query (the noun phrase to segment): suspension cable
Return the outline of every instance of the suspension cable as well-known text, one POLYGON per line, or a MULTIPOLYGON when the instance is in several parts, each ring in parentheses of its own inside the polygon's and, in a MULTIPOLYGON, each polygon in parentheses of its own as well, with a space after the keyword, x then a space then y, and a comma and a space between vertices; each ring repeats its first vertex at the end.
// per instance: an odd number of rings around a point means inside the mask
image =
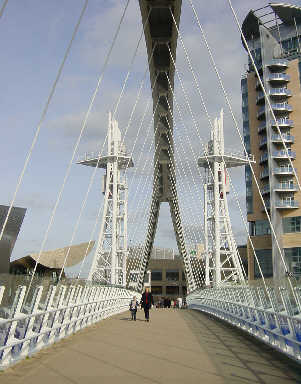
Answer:
POLYGON ((5 9, 8 2, 8 0, 4 0, 4 1, 0 10, 0 18, 1 18, 3 14, 5 9))
MULTIPOLYGON (((88 0, 85 0, 85 2, 76 25, 74 30, 70 41, 68 46, 66 50, 62 61, 59 68, 54 82, 51 89, 45 105, 40 118, 36 131, 29 150, 26 157, 23 167, 18 179, 16 187, 5 219, 0 234, 0 241, 1 241, 12 209, 16 199, 17 194, 21 185, 26 170, 28 165, 31 158, 32 153, 38 139, 41 127, 44 121, 51 101, 53 96, 56 89, 57 84, 61 76, 62 71, 74 41, 80 25, 88 4, 88 0)), ((3 6, 1 10, 3 12, 5 5, 6 7, 7 1, 3 6)))
POLYGON ((84 119, 78 138, 74 147, 72 155, 65 174, 64 179, 58 194, 57 199, 50 218, 46 232, 44 236, 38 256, 35 265, 34 269, 33 274, 30 281, 24 302, 25 304, 37 267, 38 263, 47 240, 49 231, 52 226, 56 212, 58 206, 62 196, 66 182, 68 178, 74 158, 76 154, 82 136, 86 127, 89 116, 103 79, 104 73, 106 69, 114 46, 120 31, 121 25, 124 19, 130 0, 127 0, 127 2, 124 9, 119 23, 109 50, 102 68, 101 73, 98 79, 97 85, 90 101, 89 106, 84 119))
MULTIPOLYGON (((222 89, 234 123, 244 149, 245 153, 247 153, 242 136, 239 129, 237 121, 234 115, 233 110, 229 98, 218 70, 205 34, 205 33, 199 21, 199 19, 191 0, 189 0, 199 28, 200 30, 212 63, 222 89)), ((274 238, 283 264, 287 273, 288 270, 278 239, 264 200, 260 192, 259 184, 252 165, 249 161, 249 165, 257 188, 266 214, 271 228, 272 233, 274 238)), ((234 16, 242 37, 247 48, 255 70, 258 73, 255 63, 252 56, 250 53, 248 45, 243 34, 238 20, 235 12, 233 8, 230 0, 228 0, 231 9, 234 16)), ((259 75, 258 79, 261 84, 267 102, 271 111, 271 113, 282 138, 278 123, 275 116, 271 106, 270 101, 267 95, 259 75)), ((286 153, 291 164, 291 160, 288 152, 283 137, 282 141, 286 151, 286 153)), ((295 293, 293 289, 292 284, 290 278, 288 278, 288 281, 295 299, 296 301, 295 293)), ((297 181, 300 190, 300 184, 297 176, 295 171, 294 171, 297 181)), ((291 168, 294 170, 294 167, 291 168)))

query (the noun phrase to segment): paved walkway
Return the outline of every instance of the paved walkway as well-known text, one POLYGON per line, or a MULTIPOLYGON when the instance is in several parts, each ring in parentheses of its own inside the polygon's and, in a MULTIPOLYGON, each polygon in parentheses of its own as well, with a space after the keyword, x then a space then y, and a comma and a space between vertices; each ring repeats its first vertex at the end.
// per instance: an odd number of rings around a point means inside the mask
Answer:
POLYGON ((218 321, 213 320, 201 313, 189 310, 151 310, 151 323, 143 322, 143 312, 138 312, 137 322, 129 321, 126 313, 103 321, 70 337, 0 373, 0 384, 7 384, 141 384, 179 384, 270 383, 274 384, 301 383, 301 368, 289 363, 287 359, 283 358, 269 348, 244 336, 244 334, 218 321))

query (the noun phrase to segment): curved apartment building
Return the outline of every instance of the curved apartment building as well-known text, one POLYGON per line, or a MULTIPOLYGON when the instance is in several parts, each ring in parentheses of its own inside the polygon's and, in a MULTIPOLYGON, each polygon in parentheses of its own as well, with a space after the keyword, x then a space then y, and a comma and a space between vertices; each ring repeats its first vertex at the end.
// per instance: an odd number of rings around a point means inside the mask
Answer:
MULTIPOLYGON (((258 10, 249 12, 241 26, 270 102, 273 114, 265 98, 260 82, 249 56, 247 73, 241 79, 243 127, 245 145, 248 152, 254 155, 256 163, 253 167, 259 186, 258 190, 249 165, 245 171, 247 212, 251 238, 263 273, 266 277, 282 278, 289 272, 293 273, 298 279, 301 275, 301 192, 296 181, 295 171, 301 181, 301 15, 301 7, 287 4, 271 4, 258 10), (272 234, 263 204, 262 197, 270 215, 277 237, 277 242, 272 234), (286 268, 282 261, 282 257, 285 258, 286 268), (286 143, 287 151, 282 143, 286 143)), ((249 241, 248 247, 249 279, 260 277, 260 271, 254 259, 254 253, 249 241)))

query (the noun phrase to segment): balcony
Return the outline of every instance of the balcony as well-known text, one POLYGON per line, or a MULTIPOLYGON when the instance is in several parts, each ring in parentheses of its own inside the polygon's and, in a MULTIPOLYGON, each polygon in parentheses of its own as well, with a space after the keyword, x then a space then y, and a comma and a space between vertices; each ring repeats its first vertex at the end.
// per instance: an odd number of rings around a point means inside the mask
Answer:
POLYGON ((276 104, 271 104, 272 110, 273 108, 274 113, 287 113, 292 112, 293 109, 292 106, 287 103, 274 103, 276 104))
POLYGON ((281 136, 276 134, 272 134, 271 141, 275 143, 278 143, 283 144, 283 140, 286 143, 294 143, 294 136, 287 134, 282 134, 281 136))
MULTIPOLYGON (((294 126, 294 121, 286 118, 281 118, 276 120, 279 127, 279 128, 283 128, 292 127, 294 126)), ((270 123, 272 127, 276 127, 276 124, 274 120, 271 120, 270 123)))
POLYGON ((274 191, 279 192, 296 192, 298 189, 297 185, 292 182, 281 182, 283 183, 279 183, 275 184, 274 188, 274 191))
POLYGON ((260 163, 266 162, 268 159, 268 153, 266 152, 262 155, 261 155, 260 159, 260 163))
POLYGON ((285 97, 290 97, 292 96, 292 92, 286 88, 282 87, 283 88, 273 88, 269 90, 269 95, 271 99, 277 99, 281 98, 281 99, 285 97))
POLYGON ((282 167, 274 168, 273 170, 273 174, 276 175, 294 175, 294 170, 297 171, 295 167, 294 169, 290 166, 285 166, 287 167, 282 167))
MULTIPOLYGON (((255 84, 256 90, 261 90, 262 88, 259 80, 257 78, 256 82, 256 86, 255 84)), ((263 79, 261 76, 261 80, 263 84, 263 79)))
POLYGON ((299 202, 294 200, 287 200, 283 199, 281 200, 277 200, 275 203, 275 207, 278 209, 294 209, 299 207, 299 202))
MULTIPOLYGON (((270 200, 268 199, 263 201, 265 202, 264 203, 267 210, 271 209, 270 208, 270 200)), ((265 209, 263 205, 262 207, 262 211, 265 211, 265 209)))
POLYGON ((269 170, 268 168, 264 168, 262 172, 260 174, 260 179, 265 179, 263 178, 269 177, 269 170))
POLYGON ((257 96, 256 99, 256 103, 257 105, 262 104, 264 104, 265 100, 265 96, 263 92, 261 91, 260 91, 257 96))
POLYGON ((268 194, 270 193, 270 186, 268 183, 266 186, 265 184, 261 190, 261 194, 263 194, 261 195, 268 194))
POLYGON ((267 66, 268 66, 271 71, 283 71, 288 68, 288 61, 284 59, 274 59, 270 61, 267 66))
POLYGON ((267 137, 265 136, 260 140, 259 145, 260 148, 264 147, 267 143, 267 137))
POLYGON ((268 75, 268 80, 270 83, 277 84, 281 84, 288 83, 290 80, 290 76, 284 73, 272 73, 268 75))
POLYGON ((266 128, 266 121, 263 121, 263 123, 262 121, 258 127, 258 133, 260 133, 265 132, 266 128))
POLYGON ((273 151, 272 154, 273 158, 278 159, 288 159, 290 157, 291 159, 295 159, 296 157, 296 152, 291 150, 288 150, 288 156, 285 150, 281 150, 279 151, 273 151))
POLYGON ((265 117, 265 106, 263 106, 259 108, 257 114, 257 119, 261 120, 262 119, 265 117))

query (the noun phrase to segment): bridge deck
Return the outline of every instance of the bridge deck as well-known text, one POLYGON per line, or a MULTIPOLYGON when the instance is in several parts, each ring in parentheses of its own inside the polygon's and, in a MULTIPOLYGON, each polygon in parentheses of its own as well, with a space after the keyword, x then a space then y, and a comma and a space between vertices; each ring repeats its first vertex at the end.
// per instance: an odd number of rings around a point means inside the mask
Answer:
POLYGON ((5 371, 0 374, 0 384, 63 384, 120 383, 125 384, 174 383, 188 384, 201 383, 211 384, 220 383, 301 383, 301 370, 264 345, 250 339, 240 332, 220 322, 211 319, 201 313, 188 310, 161 309, 151 311, 151 323, 143 322, 143 313, 138 311, 137 322, 128 321, 128 312, 103 321, 68 338, 5 371))

